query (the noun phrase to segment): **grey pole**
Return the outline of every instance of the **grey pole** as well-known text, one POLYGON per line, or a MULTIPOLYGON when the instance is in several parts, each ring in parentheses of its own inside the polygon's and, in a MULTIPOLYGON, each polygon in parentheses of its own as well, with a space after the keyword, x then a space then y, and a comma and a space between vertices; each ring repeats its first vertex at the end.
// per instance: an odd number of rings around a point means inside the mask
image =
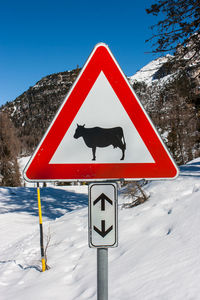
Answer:
POLYGON ((108 248, 97 248, 97 300, 108 300, 108 248))

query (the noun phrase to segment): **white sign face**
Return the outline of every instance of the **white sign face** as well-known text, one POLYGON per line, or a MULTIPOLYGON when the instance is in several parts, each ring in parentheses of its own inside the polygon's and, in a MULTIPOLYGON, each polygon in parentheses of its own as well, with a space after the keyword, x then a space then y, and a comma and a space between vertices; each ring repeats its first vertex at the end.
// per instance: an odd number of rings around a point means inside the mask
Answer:
POLYGON ((117 185, 114 183, 97 183, 89 185, 89 246, 99 248, 116 247, 118 242, 117 223, 117 185))
POLYGON ((132 122, 106 77, 102 71, 95 82, 84 102, 64 137, 59 145, 50 162, 50 164, 74 164, 89 163, 93 164, 104 163, 154 163, 154 160, 151 155, 132 122), (77 128, 77 124, 81 125, 85 124, 85 128, 92 128, 96 127, 105 128, 110 128, 121 127, 124 135, 124 142, 126 145, 126 149, 124 159, 120 160, 122 156, 122 150, 112 145, 104 148, 97 148, 96 153, 96 159, 92 161, 92 149, 85 144, 83 137, 79 137, 78 139, 74 138, 75 133, 77 128))

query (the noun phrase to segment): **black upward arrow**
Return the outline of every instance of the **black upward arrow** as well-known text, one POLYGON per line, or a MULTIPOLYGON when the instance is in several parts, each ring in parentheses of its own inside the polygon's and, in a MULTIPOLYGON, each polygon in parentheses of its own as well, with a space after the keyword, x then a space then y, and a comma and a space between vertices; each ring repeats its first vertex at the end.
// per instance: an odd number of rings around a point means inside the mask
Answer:
POLYGON ((109 227, 106 231, 105 228, 105 220, 101 220, 101 230, 100 230, 95 226, 93 226, 95 231, 104 238, 113 228, 113 226, 109 227))
POLYGON ((101 201, 101 211, 105 211, 105 201, 109 202, 112 206, 113 201, 109 198, 103 193, 93 202, 93 206, 94 205, 100 201, 101 201))

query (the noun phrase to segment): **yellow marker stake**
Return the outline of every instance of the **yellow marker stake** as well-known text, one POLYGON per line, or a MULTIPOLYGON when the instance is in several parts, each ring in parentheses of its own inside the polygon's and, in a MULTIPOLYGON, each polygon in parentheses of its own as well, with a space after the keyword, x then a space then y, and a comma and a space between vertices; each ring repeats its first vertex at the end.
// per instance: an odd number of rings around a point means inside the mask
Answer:
POLYGON ((46 269, 45 257, 44 252, 43 235, 42 218, 41 202, 40 197, 40 192, 39 183, 37 183, 37 188, 38 204, 39 219, 40 233, 40 241, 41 253, 42 267, 42 271, 43 273, 46 269))

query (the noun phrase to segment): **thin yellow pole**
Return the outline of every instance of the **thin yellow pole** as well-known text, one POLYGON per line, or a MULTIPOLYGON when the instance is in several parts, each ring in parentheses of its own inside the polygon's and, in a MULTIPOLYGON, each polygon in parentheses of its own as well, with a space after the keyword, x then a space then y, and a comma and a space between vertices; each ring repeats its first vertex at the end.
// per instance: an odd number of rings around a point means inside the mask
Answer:
POLYGON ((37 190, 38 206, 39 218, 40 234, 40 239, 41 255, 42 267, 42 271, 43 273, 46 269, 45 256, 44 251, 43 234, 42 216, 41 203, 40 196, 40 192, 39 183, 37 183, 37 190))

